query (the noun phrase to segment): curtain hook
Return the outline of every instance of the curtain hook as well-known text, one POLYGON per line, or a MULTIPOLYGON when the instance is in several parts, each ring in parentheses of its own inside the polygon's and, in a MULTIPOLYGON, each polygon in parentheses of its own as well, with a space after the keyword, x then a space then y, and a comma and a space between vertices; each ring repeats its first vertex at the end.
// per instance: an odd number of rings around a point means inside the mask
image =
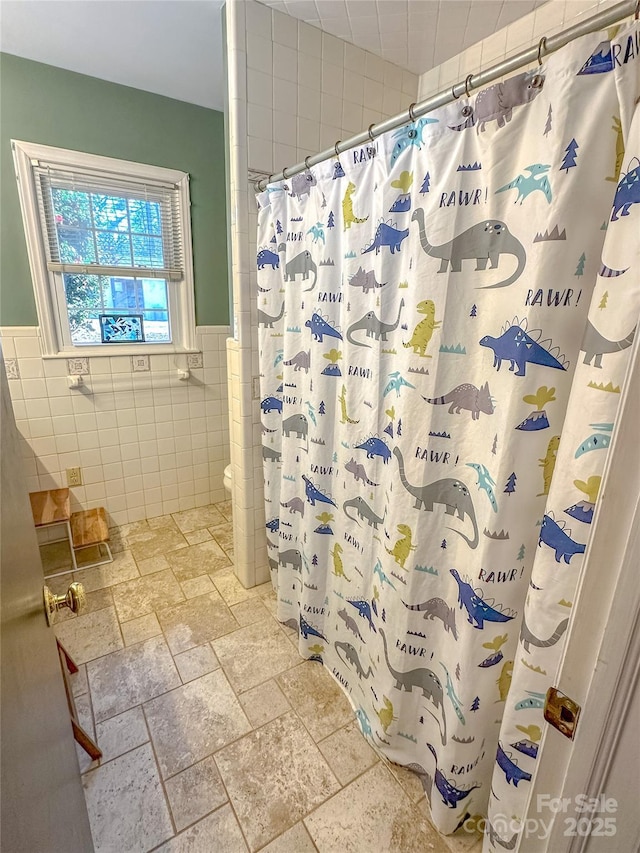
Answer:
POLYGON ((408 108, 408 113, 410 118, 412 122, 415 122, 416 118, 415 119, 414 109, 416 105, 416 102, 411 103, 408 108))
POLYGON ((287 169, 290 167, 284 167, 282 171, 283 179, 285 179, 286 180, 288 176, 287 175, 287 169))
POLYGON ((635 21, 640 19, 640 0, 637 1, 634 17, 635 21))
POLYGON ((469 74, 465 79, 465 90, 467 98, 471 97, 470 96, 470 88, 472 88, 471 83, 472 79, 474 75, 473 74, 469 74))
POLYGON ((538 45, 537 54, 537 61, 540 68, 542 64, 542 53, 544 49, 546 52, 546 45, 547 39, 544 35, 540 40, 538 45))
POLYGON ((310 160, 311 155, 307 155, 304 159, 304 164, 308 171, 311 168, 308 162, 309 158, 310 160))
POLYGON ((454 84, 452 87, 451 92, 451 96, 453 100, 457 100, 462 96, 460 95, 456 95, 455 92, 455 87, 459 84, 454 84))
POLYGON ((337 140, 334 146, 335 157, 339 158, 339 154, 338 147, 341 143, 341 140, 337 140))
POLYGON ((368 128, 368 135, 371 142, 375 142, 375 136, 374 136, 372 131, 375 126, 375 123, 371 123, 368 128))

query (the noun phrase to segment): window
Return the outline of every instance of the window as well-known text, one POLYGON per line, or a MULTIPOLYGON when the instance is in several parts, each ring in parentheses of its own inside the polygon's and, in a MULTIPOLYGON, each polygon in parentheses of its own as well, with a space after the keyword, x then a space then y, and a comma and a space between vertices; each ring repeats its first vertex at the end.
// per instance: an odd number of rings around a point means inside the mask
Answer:
POLYGON ((74 354, 101 355, 141 352, 173 352, 194 349, 195 331, 188 175, 182 172, 13 140, 13 150, 44 353, 49 356, 74 354))

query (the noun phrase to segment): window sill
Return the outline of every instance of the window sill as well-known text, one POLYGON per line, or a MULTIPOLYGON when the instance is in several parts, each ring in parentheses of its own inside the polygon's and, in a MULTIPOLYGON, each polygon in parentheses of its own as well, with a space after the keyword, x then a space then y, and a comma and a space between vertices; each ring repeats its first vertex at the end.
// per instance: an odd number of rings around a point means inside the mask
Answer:
POLYGON ((128 346, 110 345, 102 347, 77 347, 72 350, 42 355, 43 360, 68 359, 88 357, 93 358, 150 355, 174 355, 198 353, 202 350, 195 348, 184 348, 171 345, 143 346, 128 346))

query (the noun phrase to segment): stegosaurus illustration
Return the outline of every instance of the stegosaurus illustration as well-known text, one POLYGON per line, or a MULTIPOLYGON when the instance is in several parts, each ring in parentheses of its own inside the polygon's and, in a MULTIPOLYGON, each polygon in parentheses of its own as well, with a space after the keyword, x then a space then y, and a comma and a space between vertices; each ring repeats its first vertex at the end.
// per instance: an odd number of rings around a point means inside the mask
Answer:
POLYGON ((526 318, 520 321, 516 316, 512 322, 507 321, 498 338, 486 335, 479 341, 480 345, 490 348, 494 354, 493 366, 499 371, 503 360, 511 361, 509 370, 514 371, 516 376, 525 376, 527 363, 535 364, 562 370, 568 370, 569 363, 557 347, 551 347, 552 342, 548 339, 540 341, 542 330, 528 330, 528 324, 526 318))

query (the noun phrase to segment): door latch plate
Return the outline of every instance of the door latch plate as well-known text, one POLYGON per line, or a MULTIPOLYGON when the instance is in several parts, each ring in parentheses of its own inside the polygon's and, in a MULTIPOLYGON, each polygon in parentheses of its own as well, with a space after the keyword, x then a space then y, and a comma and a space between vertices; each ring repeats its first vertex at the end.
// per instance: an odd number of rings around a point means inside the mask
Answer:
POLYGON ((581 711, 581 706, 569 697, 564 694, 555 687, 551 687, 547 691, 544 708, 544 719, 569 739, 574 740, 578 719, 581 711))

